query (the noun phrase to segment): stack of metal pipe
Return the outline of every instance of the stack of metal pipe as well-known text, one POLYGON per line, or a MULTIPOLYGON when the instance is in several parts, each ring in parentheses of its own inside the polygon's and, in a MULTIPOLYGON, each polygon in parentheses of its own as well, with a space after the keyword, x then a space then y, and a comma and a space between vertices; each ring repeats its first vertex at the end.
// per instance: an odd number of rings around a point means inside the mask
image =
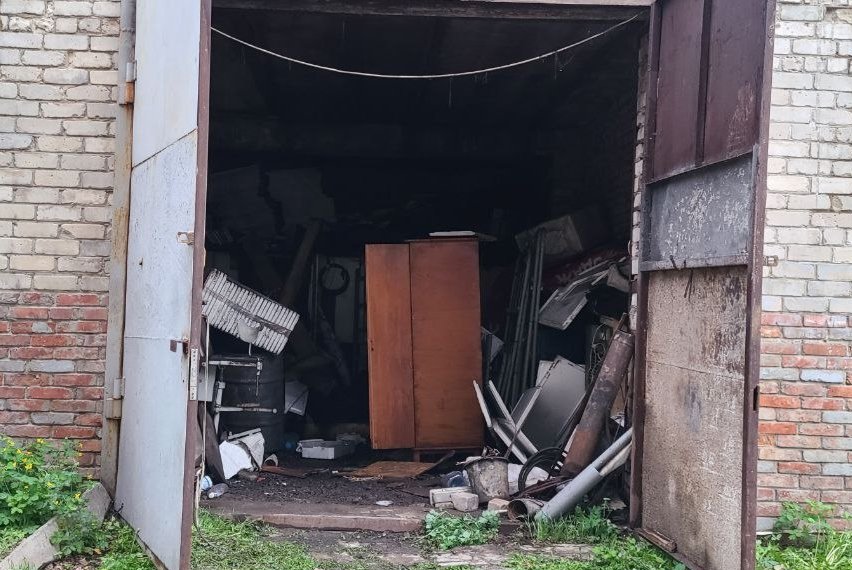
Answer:
POLYGON ((503 361, 495 383, 509 409, 519 400, 523 392, 535 384, 538 366, 537 343, 538 324, 544 253, 544 230, 540 229, 516 264, 509 308, 507 312, 506 333, 507 337, 503 361))

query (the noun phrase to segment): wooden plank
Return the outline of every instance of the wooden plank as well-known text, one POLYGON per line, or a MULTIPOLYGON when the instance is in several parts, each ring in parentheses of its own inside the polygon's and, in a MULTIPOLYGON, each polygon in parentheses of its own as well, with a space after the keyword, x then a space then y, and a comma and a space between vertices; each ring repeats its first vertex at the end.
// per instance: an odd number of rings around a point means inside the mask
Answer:
POLYGON ((411 478, 416 477, 426 472, 435 467, 437 463, 410 462, 408 461, 378 461, 367 466, 356 470, 350 473, 349 476, 358 477, 406 478, 411 478))
POLYGON ((411 314, 411 294, 409 282, 409 246, 404 244, 387 245, 367 245, 365 253, 370 417, 371 444, 374 449, 412 448, 415 444, 411 314))
POLYGON ((282 12, 303 12, 371 16, 399 16, 495 19, 582 20, 621 20, 632 17, 639 11, 652 5, 653 0, 213 0, 214 9, 275 11, 282 12))
POLYGON ((479 447, 483 440, 482 420, 475 393, 471 386, 472 381, 481 381, 480 307, 478 241, 469 239, 461 240, 426 240, 411 243, 412 336, 413 344, 416 448, 479 447))

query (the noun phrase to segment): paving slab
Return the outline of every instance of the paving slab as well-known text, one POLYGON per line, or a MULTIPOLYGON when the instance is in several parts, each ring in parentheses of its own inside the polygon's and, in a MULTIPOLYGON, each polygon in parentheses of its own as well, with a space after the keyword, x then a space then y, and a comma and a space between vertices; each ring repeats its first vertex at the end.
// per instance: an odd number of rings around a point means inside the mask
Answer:
POLYGON ((386 532, 418 532, 422 527, 424 518, 428 510, 421 507, 386 507, 321 503, 303 504, 234 500, 226 497, 205 503, 206 508, 219 515, 234 519, 245 519, 258 520, 271 525, 283 527, 320 530, 356 530, 386 532))

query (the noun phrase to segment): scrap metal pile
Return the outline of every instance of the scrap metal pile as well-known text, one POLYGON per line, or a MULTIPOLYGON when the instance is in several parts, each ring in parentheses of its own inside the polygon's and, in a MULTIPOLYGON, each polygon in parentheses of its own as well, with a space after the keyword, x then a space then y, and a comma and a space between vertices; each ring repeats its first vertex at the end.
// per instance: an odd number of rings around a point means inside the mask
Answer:
MULTIPOLYGON (((492 470, 505 474, 506 484, 489 493, 478 491, 477 475, 467 468, 466 481, 483 501, 496 500, 513 518, 542 517, 556 518, 569 513, 606 480, 616 482, 632 451, 632 429, 628 427, 626 374, 634 352, 633 335, 626 330, 625 302, 617 313, 617 304, 600 302, 601 293, 624 301, 629 293, 626 258, 616 252, 600 251, 575 257, 570 263, 558 265, 556 271, 545 269, 545 258, 554 256, 553 246, 566 250, 565 240, 553 239, 567 223, 556 219, 518 236, 518 243, 525 248, 516 265, 503 340, 486 333, 483 339, 485 359, 484 383, 472 382, 487 427, 497 448, 487 451, 479 461, 488 460, 492 470), (571 337, 558 335, 573 328, 585 327, 585 365, 579 365, 558 353, 558 345, 571 337), (556 331, 557 352, 545 359, 541 355, 549 350, 538 337, 547 330, 556 331), (497 362, 492 363, 494 342, 504 347, 497 362), (550 296, 542 303, 541 290, 550 288, 550 296), (583 323, 574 323, 582 313, 583 323)), ((435 491, 445 503, 454 495, 451 488, 435 491)))

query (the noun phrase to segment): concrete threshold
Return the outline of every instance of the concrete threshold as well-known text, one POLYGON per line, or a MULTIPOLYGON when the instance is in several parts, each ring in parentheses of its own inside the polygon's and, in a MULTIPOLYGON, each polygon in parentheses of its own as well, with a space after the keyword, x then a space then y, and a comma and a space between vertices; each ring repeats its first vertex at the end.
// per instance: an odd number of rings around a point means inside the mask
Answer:
POLYGON ((420 507, 389 507, 331 504, 313 504, 283 503, 237 500, 230 500, 226 496, 212 501, 206 502, 204 506, 213 513, 236 520, 257 520, 275 526, 290 528, 322 530, 394 532, 418 532, 422 527, 424 518, 428 510, 420 507))

